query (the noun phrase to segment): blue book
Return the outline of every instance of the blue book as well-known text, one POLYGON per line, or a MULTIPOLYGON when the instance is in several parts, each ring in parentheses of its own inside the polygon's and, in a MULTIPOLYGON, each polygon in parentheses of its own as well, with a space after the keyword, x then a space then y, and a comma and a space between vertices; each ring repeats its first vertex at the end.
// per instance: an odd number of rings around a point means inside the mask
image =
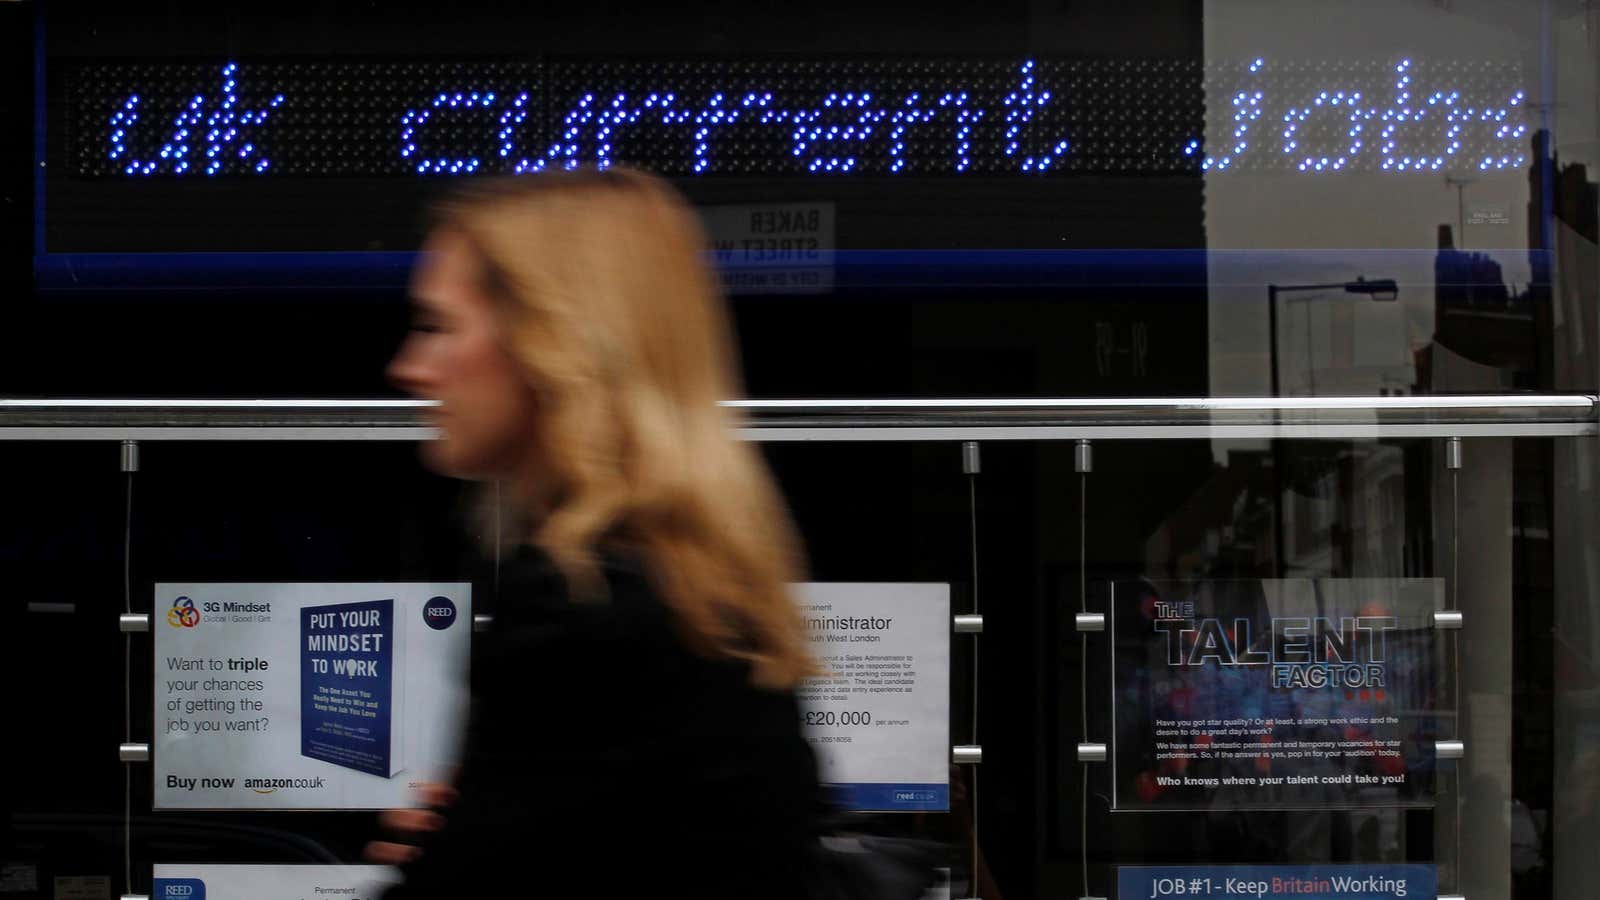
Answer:
POLYGON ((403 770, 402 736, 403 680, 395 677, 401 637, 393 599, 302 607, 300 619, 301 670, 301 755, 385 778, 403 770))

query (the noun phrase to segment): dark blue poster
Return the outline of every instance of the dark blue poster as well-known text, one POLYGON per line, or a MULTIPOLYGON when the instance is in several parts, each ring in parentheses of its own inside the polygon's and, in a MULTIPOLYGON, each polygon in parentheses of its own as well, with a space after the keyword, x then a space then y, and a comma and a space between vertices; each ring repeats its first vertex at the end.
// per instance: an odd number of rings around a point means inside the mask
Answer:
POLYGON ((1123 581, 1113 585, 1110 614, 1113 637, 1114 809, 1397 807, 1432 805, 1439 694, 1432 614, 1442 601, 1442 581, 1430 579, 1283 579, 1185 582, 1123 581))
POLYGON ((304 607, 301 611, 301 755, 386 778, 404 768, 399 744, 401 697, 397 696, 395 677, 396 624, 393 599, 304 607))
POLYGON ((1317 864, 1309 865, 1215 866, 1119 866, 1117 900, 1164 900, 1168 898, 1252 898, 1256 900, 1401 900, 1432 900, 1436 896, 1437 882, 1435 866, 1415 864, 1317 864))

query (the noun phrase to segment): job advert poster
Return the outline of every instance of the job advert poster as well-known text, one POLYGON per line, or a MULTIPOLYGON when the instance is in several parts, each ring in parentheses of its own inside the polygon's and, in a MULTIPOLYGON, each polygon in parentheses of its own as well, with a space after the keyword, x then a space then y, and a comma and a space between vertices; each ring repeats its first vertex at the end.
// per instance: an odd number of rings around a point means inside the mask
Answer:
POLYGON ((1118 867, 1118 900, 1165 900, 1169 898, 1235 900, 1385 900, 1430 900, 1437 896, 1437 869, 1430 864, 1313 864, 1309 865, 1127 866, 1118 867))
POLYGON ((837 804, 847 809, 888 811, 945 810, 949 809, 949 683, 951 622, 949 586, 929 583, 809 583, 796 586, 810 648, 826 674, 807 681, 800 689, 803 731, 817 755, 821 779, 837 804))
POLYGON ((378 900, 388 888, 403 881, 398 869, 385 866, 361 865, 195 865, 158 864, 153 867, 151 900, 310 900, 314 898, 336 898, 340 900, 378 900))
POLYGON ((413 805, 412 787, 442 778, 456 759, 468 701, 467 671, 472 615, 468 583, 165 583, 156 585, 153 772, 155 808, 368 809, 413 805))
POLYGON ((1117 582, 1112 589, 1114 806, 1118 808, 1215 808, 1396 807, 1432 805, 1438 721, 1437 636, 1431 615, 1443 602, 1443 582, 1435 579, 1284 579, 1184 582, 1117 582))

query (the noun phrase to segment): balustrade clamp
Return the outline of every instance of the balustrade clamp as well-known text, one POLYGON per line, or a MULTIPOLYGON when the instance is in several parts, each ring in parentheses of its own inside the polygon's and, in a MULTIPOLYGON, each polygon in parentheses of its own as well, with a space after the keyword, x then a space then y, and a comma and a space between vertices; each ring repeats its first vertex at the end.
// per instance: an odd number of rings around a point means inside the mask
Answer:
POLYGON ((1074 457, 1074 471, 1080 474, 1086 474, 1093 471, 1093 448, 1091 442, 1085 438, 1076 441, 1074 457))
POLYGON ((1075 627, 1078 632, 1102 632, 1106 630, 1106 616, 1102 613, 1080 612, 1075 615, 1075 627))
POLYGON ((976 441, 967 441, 962 443, 962 468, 964 474, 973 475, 981 472, 981 461, 980 444, 976 441))
POLYGON ((1441 740, 1436 742, 1436 758, 1443 760, 1458 760, 1463 758, 1465 753, 1464 742, 1460 740, 1441 740))
POLYGON ((959 745, 952 748, 952 762, 959 765, 974 765, 982 763, 982 747, 977 745, 959 745))
POLYGON ((1094 763, 1105 762, 1108 757, 1107 745, 1100 743, 1078 743, 1077 748, 1077 758, 1082 763, 1094 763))
POLYGON ((1458 610, 1436 610, 1433 615, 1435 628, 1439 630, 1460 630, 1463 626, 1463 613, 1458 610))
POLYGON ((1452 470, 1460 470, 1463 465, 1462 438, 1458 437, 1449 437, 1446 443, 1446 468, 1452 470))
POLYGON ((956 633, 968 633, 973 634, 982 633, 984 629, 984 617, 980 614, 958 614, 953 617, 953 628, 956 633))
POLYGON ((149 613, 121 613, 119 617, 119 630, 124 633, 143 632, 149 632, 151 625, 151 618, 149 613))
POLYGON ((473 632, 485 632, 489 630, 493 622, 493 616, 489 614, 473 614, 473 632))
POLYGON ((150 745, 146 743, 121 743, 119 747, 119 760, 125 763, 141 763, 148 762, 150 758, 150 745))
POLYGON ((124 473, 134 473, 140 470, 140 456, 138 442, 133 440, 122 440, 121 445, 120 470, 124 473))

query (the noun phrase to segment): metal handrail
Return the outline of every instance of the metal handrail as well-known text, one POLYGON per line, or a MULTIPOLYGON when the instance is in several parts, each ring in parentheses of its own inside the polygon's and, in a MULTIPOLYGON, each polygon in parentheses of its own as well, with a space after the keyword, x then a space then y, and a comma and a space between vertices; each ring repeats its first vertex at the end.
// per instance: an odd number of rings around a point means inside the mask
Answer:
MULTIPOLYGON (((742 416, 741 437, 760 441, 886 441, 1259 438, 1343 439, 1444 436, 1579 436, 1600 434, 1600 399, 1590 394, 1281 398, 1070 398, 741 400, 726 403, 742 416)), ((427 440, 437 435, 426 419, 431 401, 371 399, 78 399, 0 399, 0 440, 58 441, 63 440, 427 440)))

